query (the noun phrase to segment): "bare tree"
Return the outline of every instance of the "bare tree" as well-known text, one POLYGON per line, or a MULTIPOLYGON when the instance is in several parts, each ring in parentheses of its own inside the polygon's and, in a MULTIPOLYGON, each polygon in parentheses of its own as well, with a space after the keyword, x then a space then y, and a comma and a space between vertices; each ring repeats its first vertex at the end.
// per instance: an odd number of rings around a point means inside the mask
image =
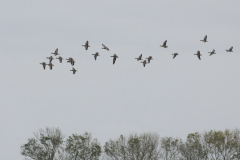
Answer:
POLYGON ((132 134, 127 138, 121 135, 119 139, 115 141, 114 141, 110 139, 108 143, 107 141, 104 147, 104 150, 107 156, 108 156, 113 160, 158 160, 160 155, 159 147, 159 136, 155 133, 145 133, 140 135, 134 134, 135 135, 132 134))
POLYGON ((113 160, 127 160, 128 156, 127 145, 127 141, 126 139, 122 134, 119 139, 115 141, 114 141, 110 139, 108 143, 107 141, 104 146, 104 150, 105 154, 113 160))
POLYGON ((179 144, 179 151, 181 154, 181 158, 179 159, 192 160, 207 160, 208 158, 208 150, 206 146, 205 148, 205 143, 202 142, 204 142, 201 135, 197 132, 195 133, 190 134, 187 136, 187 140, 184 144, 181 140, 179 144))
POLYGON ((63 142, 64 136, 59 128, 50 128, 46 127, 46 129, 40 129, 38 132, 34 133, 34 136, 36 137, 28 139, 28 143, 25 144, 21 146, 21 154, 26 158, 36 160, 55 160, 57 156, 55 156, 59 153, 59 149, 61 149, 63 142))
POLYGON ((101 148, 100 143, 96 140, 98 139, 92 139, 92 137, 91 133, 87 133, 87 131, 85 134, 81 135, 74 134, 67 139, 66 143, 66 147, 65 149, 71 158, 71 160, 97 160, 100 158, 101 154, 101 148))
POLYGON ((240 158, 240 130, 238 129, 237 129, 233 131, 234 139, 236 143, 235 152, 234 157, 233 155, 234 158, 239 160, 240 158))
POLYGON ((207 139, 207 143, 209 143, 210 147, 210 153, 209 155, 212 160, 231 160, 235 158, 237 156, 236 153, 238 146, 237 138, 234 138, 234 132, 233 132, 228 129, 227 128, 224 132, 220 131, 211 131, 207 134, 209 134, 209 138, 207 139))
POLYGON ((160 147, 161 155, 161 159, 164 160, 175 160, 179 159, 179 153, 178 148, 180 140, 176 138, 177 139, 170 137, 163 137, 165 138, 161 138, 161 149, 160 147))

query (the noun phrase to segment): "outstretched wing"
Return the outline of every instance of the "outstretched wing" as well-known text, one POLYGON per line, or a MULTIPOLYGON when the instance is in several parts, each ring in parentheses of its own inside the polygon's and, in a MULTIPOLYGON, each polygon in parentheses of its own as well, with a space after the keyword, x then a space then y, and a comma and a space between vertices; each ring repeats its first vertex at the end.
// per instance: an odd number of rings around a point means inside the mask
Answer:
POLYGON ((139 57, 140 60, 142 57, 142 53, 139 57))
POLYGON ((113 64, 115 64, 116 58, 115 56, 113 59, 113 64))
POLYGON ((58 47, 55 51, 55 53, 58 53, 58 47))
POLYGON ((204 39, 206 42, 207 38, 207 35, 205 35, 204 39))
POLYGON ((148 59, 148 63, 150 63, 150 59, 151 61, 150 57, 148 58, 146 59, 148 59))
POLYGON ((176 54, 174 54, 173 59, 178 55, 176 54))
POLYGON ((167 40, 165 40, 163 44, 163 46, 166 46, 167 40))
POLYGON ((200 54, 196 55, 198 56, 199 60, 201 60, 200 54))
POLYGON ((102 43, 103 49, 105 49, 109 51, 109 48, 107 47, 103 44, 102 43))

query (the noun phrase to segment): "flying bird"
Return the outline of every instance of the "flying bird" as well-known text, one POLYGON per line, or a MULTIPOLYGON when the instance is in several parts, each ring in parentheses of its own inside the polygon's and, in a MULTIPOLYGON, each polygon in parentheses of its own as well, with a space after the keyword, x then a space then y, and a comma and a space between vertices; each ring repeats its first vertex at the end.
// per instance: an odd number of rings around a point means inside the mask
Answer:
POLYGON ((112 57, 113 57, 113 64, 115 64, 116 59, 119 58, 115 53, 113 56, 109 56, 112 57))
POLYGON ((142 60, 142 53, 138 58, 134 58, 138 60, 136 61, 142 60))
POLYGON ((207 36, 206 34, 203 40, 201 40, 199 41, 208 42, 207 40, 207 36))
POLYGON ((109 48, 107 47, 103 44, 102 43, 103 48, 101 49, 107 49, 105 50, 109 51, 109 48))
POLYGON ((193 55, 197 55, 199 59, 200 61, 201 59, 201 57, 199 56, 203 56, 199 53, 201 52, 199 51, 196 52, 198 53, 193 55))
POLYGON ((52 63, 50 63, 46 65, 49 65, 50 70, 52 70, 52 69, 54 65, 52 63))
POLYGON ((91 54, 94 55, 94 59, 97 60, 97 56, 101 56, 100 55, 97 51, 95 54, 91 54))
POLYGON ((213 49, 213 51, 207 53, 210 53, 209 57, 210 56, 214 54, 216 54, 215 49, 213 49))
POLYGON ((78 71, 73 67, 71 68, 73 69, 69 71, 73 71, 73 75, 74 74, 78 71))
POLYGON ((144 68, 147 62, 145 59, 144 61, 140 62, 143 63, 144 68))
POLYGON ((51 56, 46 58, 49 59, 49 63, 51 63, 54 58, 51 56))
POLYGON ((81 45, 84 46, 87 51, 88 49, 89 46, 90 48, 89 43, 90 42, 86 41, 85 45, 81 45))
POLYGON ((70 61, 74 59, 70 57, 67 59, 66 60, 70 61))
POLYGON ((74 66, 75 62, 75 60, 72 60, 71 63, 72 66, 74 66))
POLYGON ((50 53, 53 54, 56 56, 59 55, 58 50, 58 48, 57 48, 54 53, 50 53))
POLYGON ((66 62, 71 63, 72 66, 74 66, 75 62, 73 58, 69 57, 70 58, 65 60, 69 60, 66 62))
POLYGON ((63 58, 60 56, 55 59, 59 59, 59 62, 62 63, 63 58))
POLYGON ((145 58, 148 59, 148 63, 150 63, 151 60, 153 60, 152 56, 147 57, 149 58, 145 58))
POLYGON ((45 66, 48 65, 44 62, 40 63, 43 67, 44 71, 45 70, 45 66))
POLYGON ((173 54, 173 59, 178 55, 180 54, 177 53, 173 53, 172 56, 173 54))
POLYGON ((232 47, 225 51, 229 52, 233 52, 233 46, 230 46, 232 47))
POLYGON ((167 48, 169 47, 166 45, 167 41, 166 39, 163 43, 163 45, 160 45, 160 47, 167 48))

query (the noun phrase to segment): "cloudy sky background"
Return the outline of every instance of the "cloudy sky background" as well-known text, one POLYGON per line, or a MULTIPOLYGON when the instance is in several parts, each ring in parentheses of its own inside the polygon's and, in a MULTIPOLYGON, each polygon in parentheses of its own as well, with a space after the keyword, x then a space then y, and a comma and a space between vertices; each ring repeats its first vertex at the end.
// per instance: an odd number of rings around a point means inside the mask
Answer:
POLYGON ((187 0, 183 1, 173 0, 166 1, 154 0, 147 1, 139 0, 123 0, 119 1, 111 0, 72 1, 54 0, 33 1, 29 0, 16 1, 10 0, 0 0, 0 71, 1 75, 0 92, 0 159, 5 160, 22 159, 20 152, 20 146, 33 136, 33 132, 45 127, 59 127, 67 137, 73 133, 91 132, 103 145, 109 138, 116 139, 120 134, 139 133, 152 131, 157 132, 162 136, 171 136, 185 139, 188 133, 207 131, 211 129, 219 130, 239 128, 240 116, 240 46, 240 19, 239 0, 205 0, 197 1, 187 0), (46 58, 57 48, 63 58, 73 57, 76 62, 75 67, 78 71, 74 76, 71 71, 71 65, 65 61, 61 65, 58 60, 53 60, 54 67, 52 71, 47 67, 45 71, 39 63, 48 62, 46 58), (141 53, 144 59, 151 55, 154 60, 144 68, 136 59, 141 53), (167 38, 169 47, 165 49, 158 46, 167 38), (110 56, 116 53, 119 57, 113 66, 110 56), (91 46, 87 52, 82 45, 88 40, 91 46), (194 55, 198 49, 202 55, 201 61, 194 55), (99 52, 100 56, 96 62, 91 54, 99 52), (102 43, 109 47, 110 51, 101 50, 102 43), (199 42, 206 35, 208 35, 208 43, 199 42), (217 54, 210 57, 208 53, 215 48, 217 54), (227 53, 225 50, 233 46, 234 53, 227 53), (181 54, 173 60, 171 54, 177 52, 181 54))

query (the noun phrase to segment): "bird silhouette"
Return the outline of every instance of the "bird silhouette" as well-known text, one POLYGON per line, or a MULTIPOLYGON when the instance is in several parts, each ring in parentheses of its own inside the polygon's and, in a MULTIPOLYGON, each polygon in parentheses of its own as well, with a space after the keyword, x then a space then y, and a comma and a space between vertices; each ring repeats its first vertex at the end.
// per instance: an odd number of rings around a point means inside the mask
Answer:
POLYGON ((144 61, 140 62, 143 63, 144 68, 147 62, 145 59, 144 61))
POLYGON ((210 53, 209 57, 210 56, 214 54, 216 54, 215 49, 213 49, 213 51, 207 53, 210 53))
POLYGON ((200 54, 200 51, 197 51, 197 54, 193 54, 198 56, 196 57, 200 58, 198 59, 201 60, 201 57, 199 57, 203 55, 200 54))
POLYGON ((50 53, 53 54, 56 56, 59 55, 58 50, 58 48, 57 48, 54 53, 50 53))
POLYGON ((84 46, 87 51, 89 46, 90 48, 89 44, 88 40, 87 42, 86 40, 85 45, 81 45, 84 46))
POLYGON ((149 64, 151 60, 153 60, 152 56, 148 56, 150 57, 146 58, 148 61, 149 64))
POLYGON ((173 54, 173 59, 178 55, 180 54, 177 53, 173 53, 172 56, 173 54))
POLYGON ((100 55, 97 51, 95 54, 91 54, 94 55, 94 59, 97 60, 97 56, 101 56, 100 55))
POLYGON ((101 49, 107 49, 105 50, 109 51, 109 48, 107 47, 103 44, 102 43, 103 48, 101 49))
POLYGON ((120 58, 115 54, 112 56, 109 57, 113 57, 113 65, 114 65, 117 58, 120 58))
POLYGON ((50 70, 52 70, 52 69, 54 65, 52 63, 50 63, 46 65, 49 65, 50 70))
POLYGON ((167 48, 169 47, 166 45, 167 41, 166 39, 163 43, 163 45, 160 45, 160 47, 167 48))
POLYGON ((232 46, 227 50, 225 51, 229 52, 233 52, 233 46, 232 46))
POLYGON ((43 67, 44 71, 45 70, 45 66, 48 65, 44 62, 40 63, 43 67))
POLYGON ((207 36, 206 34, 203 40, 201 40, 199 41, 208 42, 207 40, 207 36))
POLYGON ((51 63, 54 58, 51 56, 46 58, 49 59, 49 63, 51 63))
POLYGON ((69 60, 67 62, 71 64, 73 67, 75 63, 75 62, 73 58, 69 57, 70 58, 65 60, 69 60))
POLYGON ((62 63, 63 58, 60 56, 55 59, 59 59, 59 62, 62 63))
POLYGON ((142 60, 142 53, 138 58, 134 58, 138 60, 136 61, 142 60))
POLYGON ((73 69, 69 71, 73 71, 73 75, 74 74, 78 71, 73 67, 71 68, 73 69))

